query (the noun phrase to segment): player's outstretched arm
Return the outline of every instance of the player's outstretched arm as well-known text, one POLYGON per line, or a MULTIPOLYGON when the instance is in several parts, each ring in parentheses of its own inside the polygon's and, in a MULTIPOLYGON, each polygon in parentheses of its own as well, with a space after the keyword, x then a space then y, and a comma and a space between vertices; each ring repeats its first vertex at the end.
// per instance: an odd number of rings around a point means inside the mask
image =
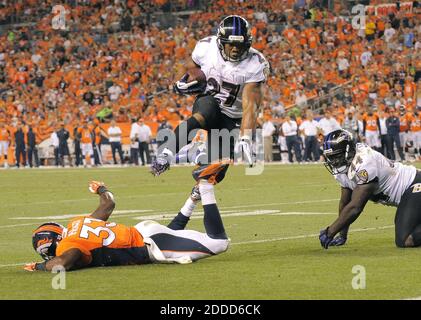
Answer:
POLYGON ((319 238, 322 246, 326 249, 330 246, 333 239, 336 234, 341 231, 350 226, 359 216, 363 210, 366 204, 370 198, 374 193, 378 185, 378 181, 373 181, 366 184, 359 185, 353 190, 350 201, 344 207, 341 211, 338 218, 327 228, 324 230, 322 230, 319 238))
POLYGON ((107 221, 109 217, 112 213, 115 207, 115 204, 113 195, 107 188, 103 182, 93 181, 89 183, 89 190, 93 193, 100 195, 100 203, 98 207, 91 215, 91 217, 100 220, 107 221))
MULTIPOLYGON (((343 210, 347 204, 351 201, 352 195, 352 191, 351 189, 342 187, 341 190, 341 197, 339 203, 339 209, 338 211, 340 216, 342 212, 343 214, 343 210)), ((349 226, 347 226, 342 229, 337 237, 335 237, 330 245, 331 246, 341 246, 345 244, 347 240, 349 226)))
POLYGON ((262 82, 254 82, 252 83, 246 83, 243 90, 242 98, 243 116, 241 126, 241 135, 248 135, 247 131, 253 130, 256 125, 256 114, 260 107, 262 99, 263 94, 262 93, 262 82))
POLYGON ((52 271, 56 267, 63 267, 66 271, 73 270, 84 266, 80 263, 82 256, 82 252, 78 249, 74 248, 64 252, 61 256, 55 257, 53 259, 39 263, 32 263, 28 264, 23 268, 27 271, 52 271))
POLYGON ((258 83, 249 83, 245 84, 243 91, 242 98, 243 116, 241 125, 240 140, 240 146, 245 157, 249 165, 252 166, 253 162, 251 151, 252 131, 256 126, 256 114, 260 106, 262 98, 262 86, 260 82, 258 83))

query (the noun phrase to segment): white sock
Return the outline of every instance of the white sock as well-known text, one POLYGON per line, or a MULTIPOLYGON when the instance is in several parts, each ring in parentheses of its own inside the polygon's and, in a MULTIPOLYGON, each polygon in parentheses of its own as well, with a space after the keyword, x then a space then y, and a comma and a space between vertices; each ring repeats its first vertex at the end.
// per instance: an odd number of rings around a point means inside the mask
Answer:
POLYGON ((196 206, 196 203, 189 197, 186 201, 184 205, 180 210, 180 211, 184 216, 189 217, 191 216, 196 206))
POLYGON ((199 189, 201 196, 202 205, 216 204, 216 201, 214 193, 214 186, 206 180, 201 180, 199 183, 199 189))

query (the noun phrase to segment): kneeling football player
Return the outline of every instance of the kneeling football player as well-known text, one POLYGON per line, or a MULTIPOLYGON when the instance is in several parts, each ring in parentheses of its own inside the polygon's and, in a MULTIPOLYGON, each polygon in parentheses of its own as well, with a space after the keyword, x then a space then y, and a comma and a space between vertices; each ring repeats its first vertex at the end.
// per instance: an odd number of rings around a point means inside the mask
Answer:
POLYGON ((330 246, 339 246, 345 244, 349 227, 358 217, 362 212, 368 200, 383 204, 397 207, 395 218, 395 242, 397 247, 417 247, 421 245, 421 172, 414 167, 391 161, 365 144, 361 143, 355 144, 351 134, 344 130, 335 130, 324 138, 323 153, 326 160, 325 165, 341 186, 341 197, 339 205, 339 217, 327 228, 321 231, 319 238, 322 246, 326 249, 330 246))
POLYGON ((193 177, 198 181, 187 201, 175 218, 166 226, 153 221, 144 221, 132 227, 107 221, 114 209, 115 204, 113 195, 102 182, 91 182, 89 189, 100 196, 100 205, 91 215, 78 217, 72 220, 68 225, 67 229, 56 223, 46 223, 37 228, 33 234, 33 247, 45 261, 41 263, 33 263, 25 265, 25 270, 32 271, 50 271, 56 266, 62 266, 67 270, 72 270, 90 267, 125 265, 136 265, 152 263, 187 263, 222 253, 228 249, 229 243, 217 205, 214 193, 214 185, 222 179, 229 164, 220 162, 212 166, 200 167, 193 171, 193 177), (196 205, 201 199, 204 210, 204 225, 206 233, 185 229, 191 215, 196 205))

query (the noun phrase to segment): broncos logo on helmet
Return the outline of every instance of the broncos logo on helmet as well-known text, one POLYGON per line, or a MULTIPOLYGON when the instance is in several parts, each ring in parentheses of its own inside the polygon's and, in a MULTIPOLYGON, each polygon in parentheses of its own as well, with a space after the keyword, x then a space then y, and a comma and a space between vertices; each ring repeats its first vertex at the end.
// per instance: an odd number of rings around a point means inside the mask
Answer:
POLYGON ((56 249, 57 245, 62 239, 63 231, 66 229, 61 225, 53 222, 49 222, 43 224, 36 229, 33 233, 32 238, 32 243, 35 250, 45 260, 49 260, 56 256, 56 249))

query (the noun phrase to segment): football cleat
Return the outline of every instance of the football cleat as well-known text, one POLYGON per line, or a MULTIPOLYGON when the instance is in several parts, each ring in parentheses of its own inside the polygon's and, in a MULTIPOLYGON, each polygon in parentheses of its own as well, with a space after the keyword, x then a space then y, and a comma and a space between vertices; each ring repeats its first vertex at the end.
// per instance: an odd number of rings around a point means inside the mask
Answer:
POLYGON ((151 167, 151 172, 154 176, 158 176, 166 171, 170 169, 170 162, 172 161, 173 155, 170 149, 165 148, 161 154, 157 156, 157 158, 152 162, 151 167))
POLYGON ((53 222, 49 222, 41 225, 33 232, 32 239, 33 246, 36 252, 45 260, 49 260, 56 256, 56 250, 57 244, 61 241, 63 232, 65 230, 63 226, 59 224, 53 222))
POLYGON ((195 169, 193 170, 192 174, 193 178, 197 181, 202 180, 206 180, 210 183, 215 185, 223 180, 228 169, 229 165, 232 162, 229 160, 223 160, 213 163, 204 165, 200 165, 195 169))
POLYGON ((191 199, 195 202, 197 202, 201 200, 201 195, 200 193, 199 186, 198 184, 196 185, 192 188, 191 195, 190 194, 191 199))

